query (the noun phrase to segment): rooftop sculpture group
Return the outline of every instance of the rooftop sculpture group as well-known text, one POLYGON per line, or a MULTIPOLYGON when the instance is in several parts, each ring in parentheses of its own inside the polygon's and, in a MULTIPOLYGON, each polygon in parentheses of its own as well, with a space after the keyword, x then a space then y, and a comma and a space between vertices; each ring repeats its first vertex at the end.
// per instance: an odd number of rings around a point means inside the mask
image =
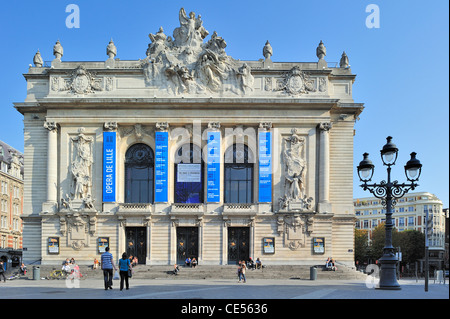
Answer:
MULTIPOLYGON (((254 90, 254 79, 251 67, 246 63, 234 59, 226 54, 227 42, 214 31, 211 35, 205 28, 200 15, 190 12, 188 16, 182 7, 179 12, 179 20, 180 26, 173 31, 173 37, 166 35, 162 27, 154 34, 150 33, 149 37, 151 41, 148 46, 145 59, 140 60, 136 67, 143 70, 146 86, 166 90, 169 95, 199 94, 220 94, 243 95, 254 90), (210 35, 209 41, 204 40, 210 35)), ((327 80, 321 77, 318 87, 309 77, 309 73, 295 65, 291 70, 285 73, 283 78, 275 84, 273 90, 292 96, 296 96, 313 92, 326 92, 327 80)), ((93 93, 102 89, 92 76, 86 81, 86 76, 91 74, 79 67, 68 83, 61 83, 60 79, 53 79, 53 91, 67 91, 78 94, 93 93), (74 83, 82 87, 75 87, 74 83)), ((106 48, 108 59, 105 63, 107 68, 115 68, 114 60, 117 54, 117 49, 112 38, 106 48)), ((319 59, 318 70, 327 68, 325 44, 321 41, 316 49, 316 54, 319 59)), ((63 48, 58 39, 53 48, 55 58, 52 62, 52 67, 60 67, 63 54, 63 48)), ((263 49, 263 54, 270 69, 273 50, 268 40, 263 49)), ((44 63, 38 49, 33 61, 36 67, 43 67, 44 63)), ((344 51, 339 64, 340 68, 349 68, 349 63, 347 55, 344 51)), ((113 86, 110 78, 104 89, 111 90, 113 86)))
POLYGON ((247 89, 252 89, 253 77, 247 65, 242 65, 225 53, 226 41, 214 31, 209 40, 204 42, 209 33, 204 27, 200 15, 196 17, 192 11, 188 17, 183 7, 179 13, 180 26, 173 31, 173 38, 164 34, 162 26, 156 34, 148 34, 151 41, 146 52, 147 56, 142 63, 147 84, 151 86, 159 86, 166 85, 168 91, 176 95, 187 93, 195 94, 212 92, 216 93, 228 91, 238 94, 245 93, 247 89))

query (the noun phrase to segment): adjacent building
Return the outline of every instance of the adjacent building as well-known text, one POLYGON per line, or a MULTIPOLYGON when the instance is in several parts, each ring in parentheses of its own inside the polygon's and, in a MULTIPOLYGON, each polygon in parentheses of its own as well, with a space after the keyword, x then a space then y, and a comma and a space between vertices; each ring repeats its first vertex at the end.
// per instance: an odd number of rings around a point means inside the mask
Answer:
MULTIPOLYGON (((433 194, 426 192, 409 193, 396 201, 392 217, 394 221, 394 226, 398 231, 415 230, 425 232, 426 224, 426 213, 432 221, 432 233, 429 237, 430 262, 437 264, 444 260, 445 251, 446 213, 443 207, 442 201, 433 194)), ((368 231, 370 238, 372 232, 379 224, 384 222, 386 212, 385 208, 382 204, 382 200, 374 197, 361 198, 354 199, 355 214, 357 219, 356 224, 356 229, 363 229, 368 231)))
POLYGON ((264 59, 249 61, 236 60, 226 54, 226 41, 215 32, 209 33, 198 15, 179 11, 180 26, 168 37, 162 27, 155 34, 149 33, 150 43, 133 61, 116 58, 118 51, 112 39, 106 47, 107 61, 65 61, 61 38, 54 46, 54 60, 46 63, 37 51, 33 65, 24 76, 27 82, 27 98, 14 106, 24 117, 25 158, 24 257, 26 261, 40 260, 44 264, 58 263, 67 257, 74 257, 79 263, 90 263, 109 246, 116 257, 125 252, 138 257, 139 263, 165 265, 183 262, 186 257, 197 258, 200 264, 233 264, 240 260, 259 257, 267 264, 321 264, 329 255, 344 264, 354 265, 353 148, 354 124, 364 106, 351 98, 354 78, 344 51, 338 64, 325 61, 326 48, 322 41, 310 51, 318 57, 316 62, 272 62, 273 50, 268 40, 262 49, 264 59))
POLYGON ((19 264, 22 256, 22 220, 21 220, 23 208, 23 154, 17 150, 0 140, 0 205, 0 259, 9 264, 15 266, 19 264))

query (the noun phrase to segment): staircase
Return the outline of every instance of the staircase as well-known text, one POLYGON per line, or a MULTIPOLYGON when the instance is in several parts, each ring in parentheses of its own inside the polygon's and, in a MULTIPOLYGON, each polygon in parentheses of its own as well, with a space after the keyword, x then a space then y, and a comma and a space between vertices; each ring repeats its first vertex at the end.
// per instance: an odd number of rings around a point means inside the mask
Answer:
MULTIPOLYGON (((237 280, 237 265, 200 265, 195 268, 183 267, 179 267, 180 270, 176 276, 172 274, 173 266, 168 265, 162 266, 137 265, 133 270, 133 278, 140 279, 172 279, 176 280, 183 279, 228 279, 237 280)), ((263 269, 251 270, 247 269, 246 274, 247 280, 256 279, 293 279, 310 280, 310 266, 288 265, 269 265, 263 269)), ((339 264, 337 271, 324 271, 321 267, 317 267, 317 280, 347 280, 354 279, 365 280, 367 275, 339 264)), ((103 273, 101 269, 92 269, 91 266, 79 265, 83 280, 88 279, 103 279, 103 273)), ((40 265, 40 278, 46 277, 55 269, 59 270, 61 266, 44 265, 40 265)), ((33 279, 33 269, 30 265, 26 275, 29 279, 33 279)))

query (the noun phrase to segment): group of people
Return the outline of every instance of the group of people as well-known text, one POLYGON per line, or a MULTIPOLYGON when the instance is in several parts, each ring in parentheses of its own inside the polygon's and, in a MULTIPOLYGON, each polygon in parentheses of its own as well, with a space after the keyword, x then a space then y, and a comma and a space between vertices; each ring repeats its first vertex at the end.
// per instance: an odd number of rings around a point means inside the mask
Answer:
POLYGON ((72 257, 71 259, 67 258, 62 263, 62 271, 66 274, 70 274, 72 271, 72 267, 76 264, 74 258, 72 257))
POLYGON ((325 269, 328 270, 336 271, 337 269, 337 265, 336 267, 335 260, 333 258, 329 257, 328 258, 325 265, 325 269))
POLYGON ((194 268, 196 267, 198 263, 195 257, 191 259, 189 256, 185 261, 185 265, 186 267, 190 267, 194 268))
MULTIPOLYGON (((101 269, 103 270, 104 278, 104 286, 105 290, 112 289, 113 281, 113 269, 117 272, 116 264, 115 266, 113 259, 113 255, 109 251, 109 247, 105 247, 105 252, 101 256, 101 269)), ((125 286, 128 291, 129 287, 129 279, 132 274, 132 261, 128 258, 126 253, 123 253, 121 258, 118 263, 120 278, 120 291, 122 291, 124 287, 124 283, 125 281, 125 286)))
POLYGON ((69 276, 73 279, 74 278, 81 278, 82 276, 79 267, 76 263, 74 258, 72 257, 71 259, 67 258, 62 264, 62 269, 63 273, 67 276, 69 276))
POLYGON ((255 269, 259 269, 264 268, 260 259, 261 258, 257 258, 256 261, 252 261, 254 260, 250 257, 248 262, 247 263, 247 268, 254 270, 255 269))

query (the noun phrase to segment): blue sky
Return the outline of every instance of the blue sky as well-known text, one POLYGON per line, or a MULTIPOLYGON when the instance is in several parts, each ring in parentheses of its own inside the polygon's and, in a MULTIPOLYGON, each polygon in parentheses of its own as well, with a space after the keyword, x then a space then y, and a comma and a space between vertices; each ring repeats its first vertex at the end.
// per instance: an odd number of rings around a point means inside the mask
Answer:
POLYGON ((364 103, 365 108, 355 125, 354 152, 354 197, 368 197, 371 193, 362 191, 355 170, 364 152, 368 152, 375 165, 374 181, 378 182, 387 177, 379 155, 388 135, 393 136, 399 150, 399 157, 392 177, 400 182, 406 181, 403 167, 414 150, 424 167, 417 190, 435 193, 444 203, 445 208, 449 206, 449 6, 448 0, 419 1, 411 0, 375 0, 269 1, 263 0, 191 1, 121 1, 63 0, 29 1, 3 1, 0 12, 0 38, 2 42, 0 57, 2 64, 0 80, 0 139, 23 152, 23 118, 13 107, 13 102, 23 102, 26 96, 26 82, 22 75, 26 73, 38 48, 44 60, 51 61, 53 44, 59 39, 64 47, 64 61, 106 61, 106 46, 112 37, 118 49, 117 58, 134 60, 143 59, 149 42, 148 34, 157 32, 161 25, 169 36, 178 25, 178 13, 180 8, 202 15, 205 28, 211 33, 215 31, 227 41, 226 53, 236 59, 255 60, 262 58, 262 48, 268 39, 274 50, 272 60, 276 62, 301 62, 318 61, 314 51, 321 39, 327 48, 327 62, 338 62, 343 50, 348 55, 353 73, 357 75, 353 88, 354 101, 364 103), (66 28, 66 7, 70 4, 77 4, 80 10, 80 28, 66 28), (366 7, 371 4, 379 6, 380 28, 368 28, 366 7))

